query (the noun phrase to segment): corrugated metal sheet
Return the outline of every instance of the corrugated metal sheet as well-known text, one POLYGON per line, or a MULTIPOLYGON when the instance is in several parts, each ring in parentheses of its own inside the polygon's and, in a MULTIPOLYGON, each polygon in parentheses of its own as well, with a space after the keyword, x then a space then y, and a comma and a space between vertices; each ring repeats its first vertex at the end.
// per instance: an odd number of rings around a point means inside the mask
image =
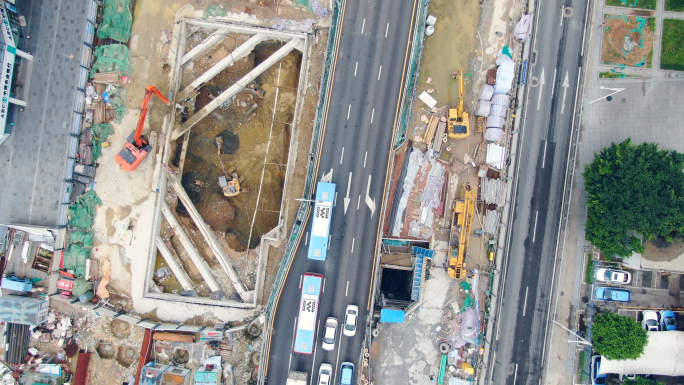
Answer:
POLYGON ((499 105, 492 104, 490 110, 489 116, 498 116, 504 118, 505 118, 508 108, 507 106, 499 105))
POLYGON ((504 119, 502 118, 503 117, 490 115, 487 119, 487 123, 486 128, 497 128, 502 129, 504 124, 504 119))
POLYGON ((487 101, 491 100, 491 99, 494 94, 494 86, 486 84, 485 84, 481 90, 480 94, 479 95, 479 99, 487 101))
POLYGON ((490 102, 486 100, 479 100, 475 115, 483 117, 487 117, 490 113, 491 106, 491 102, 490 102))
POLYGON ((404 323, 405 315, 404 311, 395 309, 381 309, 381 317, 380 322, 391 323, 404 323))
POLYGON ((492 97, 491 102, 494 105, 502 105, 508 107, 510 101, 510 97, 506 94, 497 94, 492 97))

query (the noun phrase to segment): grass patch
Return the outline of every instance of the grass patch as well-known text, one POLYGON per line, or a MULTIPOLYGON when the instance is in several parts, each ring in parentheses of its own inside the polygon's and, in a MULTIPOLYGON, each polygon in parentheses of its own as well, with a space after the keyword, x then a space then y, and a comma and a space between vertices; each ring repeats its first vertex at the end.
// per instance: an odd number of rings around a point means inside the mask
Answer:
POLYGON ((672 19, 663 19, 663 26, 662 48, 661 57, 661 69, 671 70, 684 71, 684 20, 672 19))
POLYGON ((609 71, 605 71, 603 72, 599 72, 599 78, 631 78, 636 76, 634 75, 629 75, 622 73, 609 71))
POLYGON ((593 259, 589 258, 588 257, 587 263, 585 269, 585 284, 589 285, 592 283, 593 267, 594 263, 593 259))
POLYGON ((587 360, 586 362, 588 354, 585 350, 583 350, 579 353, 578 366, 578 376, 581 380, 582 385, 583 384, 587 382, 587 376, 584 370, 587 360))
POLYGON ((666 0, 665 5, 665 10, 667 11, 684 12, 684 0, 666 0))
POLYGON ((650 17, 646 19, 646 24, 649 29, 655 33, 656 29, 656 22, 655 17, 650 17))
MULTIPOLYGON (((615 6, 622 7, 635 8, 655 10, 657 1, 655 0, 606 0, 606 6, 615 6)), ((677 1, 684 2, 684 0, 667 0, 676 2, 677 1)))

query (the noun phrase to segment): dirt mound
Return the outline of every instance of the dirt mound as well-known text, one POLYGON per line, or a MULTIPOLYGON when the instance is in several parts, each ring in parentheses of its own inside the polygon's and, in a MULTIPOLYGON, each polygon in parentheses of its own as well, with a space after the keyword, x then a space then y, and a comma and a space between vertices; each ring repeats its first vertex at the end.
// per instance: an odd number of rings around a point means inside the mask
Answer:
POLYGON ((603 30, 603 35, 601 57, 602 64, 611 65, 620 65, 636 67, 650 67, 652 56, 654 36, 650 21, 653 18, 646 18, 638 16, 605 15, 603 30))
POLYGON ((131 325, 127 322, 121 320, 115 319, 110 323, 110 328, 112 335, 118 338, 121 338, 129 336, 131 332, 131 325))

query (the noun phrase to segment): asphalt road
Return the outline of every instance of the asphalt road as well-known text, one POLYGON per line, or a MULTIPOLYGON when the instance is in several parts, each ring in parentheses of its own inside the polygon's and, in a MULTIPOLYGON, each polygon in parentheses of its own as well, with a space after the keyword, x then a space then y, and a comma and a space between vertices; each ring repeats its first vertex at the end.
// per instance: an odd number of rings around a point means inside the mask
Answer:
POLYGON ((548 318, 555 264, 562 201, 581 60, 587 2, 578 0, 570 1, 551 0, 538 2, 537 23, 531 58, 532 64, 528 78, 530 82, 526 103, 523 107, 523 125, 519 162, 513 221, 505 267, 502 305, 497 318, 489 384, 541 384, 543 375, 545 342, 549 322, 548 318))
POLYGON ((355 376, 359 373, 365 327, 368 314, 367 307, 372 276, 373 260, 393 129, 402 82, 414 9, 414 0, 377 0, 371 1, 346 1, 341 35, 319 168, 318 177, 338 184, 331 224, 331 241, 326 262, 311 261, 307 259, 307 240, 311 231, 311 217, 308 222, 277 305, 266 376, 268 384, 284 384, 289 370, 309 372, 310 383, 317 383, 319 365, 325 361, 334 367, 334 384, 339 383, 339 365, 346 360, 355 364, 355 376), (319 309, 319 322, 314 353, 310 355, 293 353, 293 340, 301 292, 300 279, 305 271, 325 274, 324 286, 319 309), (335 317, 343 324, 345 308, 349 304, 358 305, 360 310, 358 331, 354 337, 344 337, 339 329, 335 348, 331 352, 320 349, 325 317, 335 317))

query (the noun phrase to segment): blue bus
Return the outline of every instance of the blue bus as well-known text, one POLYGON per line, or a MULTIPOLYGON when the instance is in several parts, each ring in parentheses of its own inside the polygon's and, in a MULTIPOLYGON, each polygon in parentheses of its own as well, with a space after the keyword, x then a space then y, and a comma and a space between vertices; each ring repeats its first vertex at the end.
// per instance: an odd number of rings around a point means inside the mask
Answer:
POLYGON ((332 183, 320 182, 317 185, 315 208, 311 234, 309 242, 308 258, 313 260, 326 261, 328 246, 330 226, 334 202, 336 185, 332 183))
POLYGON ((306 354, 311 354, 315 344, 315 332, 318 316, 318 311, 323 275, 312 273, 307 273, 303 274, 302 291, 300 302, 294 346, 294 352, 306 354))

